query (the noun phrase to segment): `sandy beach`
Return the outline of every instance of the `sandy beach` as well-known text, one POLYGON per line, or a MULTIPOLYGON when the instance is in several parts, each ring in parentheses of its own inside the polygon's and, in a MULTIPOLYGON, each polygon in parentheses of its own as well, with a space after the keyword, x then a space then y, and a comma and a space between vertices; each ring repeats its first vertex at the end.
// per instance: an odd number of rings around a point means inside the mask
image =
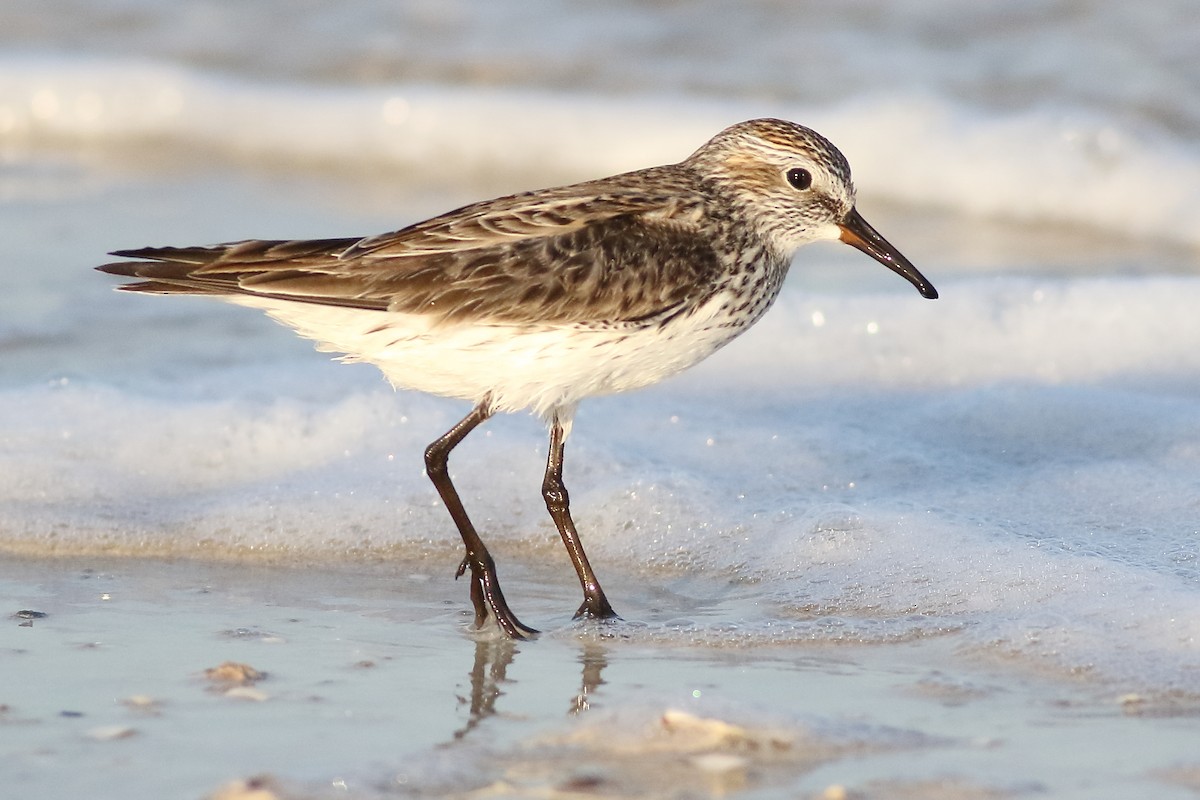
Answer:
POLYGON ((1193 2, 1162 0, 1152 13, 1112 0, 1081 4, 844 4, 347 2, 303 9, 293 3, 17 2, 0 9, 0 795, 45 800, 385 800, 389 798, 622 798, 786 800, 1195 799, 1200 796, 1200 202, 1200 99, 1193 2), (496 560, 513 611, 544 634, 516 645, 472 630, 467 584, 453 580, 462 545, 423 468, 421 451, 467 412, 465 404, 391 389, 373 367, 340 365, 257 312, 200 299, 130 296, 93 268, 119 248, 380 234, 476 200, 683 159, 725 125, 763 115, 791 119, 828 135, 851 161, 860 210, 942 293, 934 303, 868 257, 836 243, 814 243, 798 255, 776 304, 752 330, 684 375, 642 391, 583 402, 569 442, 565 477, 579 530, 621 622, 575 624, 579 588, 539 493, 546 457, 545 427, 522 414, 494 418, 453 453, 453 479, 496 560))
POLYGON ((1006 672, 1002 653, 956 654, 954 633, 880 645, 801 643, 746 647, 738 642, 735 623, 754 591, 718 591, 684 580, 649 588, 617 575, 611 591, 638 614, 614 625, 571 624, 572 588, 548 570, 517 564, 506 570, 510 592, 547 632, 536 641, 516 644, 467 632, 466 604, 443 559, 373 565, 291 566, 93 558, 7 559, 0 572, 7 631, 0 655, 0 733, 10 791, 26 797, 366 798, 385 797, 686 797, 939 798, 1115 796, 1113 786, 1138 796, 1189 797, 1195 786, 1194 699, 1118 696, 1085 676, 1006 672), (728 630, 727 643, 713 645, 713 628, 728 630))

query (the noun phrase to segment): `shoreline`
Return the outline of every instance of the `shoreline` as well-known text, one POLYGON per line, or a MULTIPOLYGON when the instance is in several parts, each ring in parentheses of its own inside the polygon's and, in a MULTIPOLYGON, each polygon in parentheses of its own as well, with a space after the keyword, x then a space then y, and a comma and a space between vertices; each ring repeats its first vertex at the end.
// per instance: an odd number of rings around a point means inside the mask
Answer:
MULTIPOLYGON (((1194 769, 1195 704, 1164 715, 1089 684, 1008 670, 958 652, 953 635, 890 643, 706 647, 683 636, 673 645, 638 635, 642 625, 670 630, 670 608, 649 623, 632 620, 614 626, 575 624, 566 619, 577 587, 545 584, 538 570, 514 564, 504 576, 531 621, 562 620, 536 641, 514 643, 467 631, 470 614, 463 584, 436 578, 430 559, 359 569, 220 564, 177 559, 6 559, 0 567, 0 591, 10 632, 0 656, 6 696, 0 697, 0 752, 16 765, 7 783, 23 796, 129 796, 213 797, 240 788, 279 798, 354 797, 569 794, 572 786, 631 797, 682 797, 687 791, 723 795, 786 796, 917 797, 937 786, 939 797, 1022 796, 1037 785, 1057 797, 1074 797, 1112 780, 1174 798, 1194 769), (215 686, 205 673, 227 662, 248 665, 266 676, 239 686, 215 686), (1045 740, 1088 736, 1089 748, 1050 755, 1045 740), (18 610, 43 611, 43 619, 14 619, 18 610)), ((647 601, 635 588, 628 609, 647 601)), ((720 620, 737 605, 709 611, 720 620)))

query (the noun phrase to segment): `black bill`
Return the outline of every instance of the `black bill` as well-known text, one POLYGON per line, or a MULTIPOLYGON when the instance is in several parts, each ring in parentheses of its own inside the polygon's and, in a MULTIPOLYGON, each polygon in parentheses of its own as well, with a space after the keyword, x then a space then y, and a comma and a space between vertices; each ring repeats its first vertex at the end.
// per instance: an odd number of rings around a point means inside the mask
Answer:
POLYGON ((863 219, 853 207, 844 220, 839 226, 841 230, 840 240, 865 253, 905 278, 927 299, 936 299, 939 293, 926 278, 894 247, 863 219))

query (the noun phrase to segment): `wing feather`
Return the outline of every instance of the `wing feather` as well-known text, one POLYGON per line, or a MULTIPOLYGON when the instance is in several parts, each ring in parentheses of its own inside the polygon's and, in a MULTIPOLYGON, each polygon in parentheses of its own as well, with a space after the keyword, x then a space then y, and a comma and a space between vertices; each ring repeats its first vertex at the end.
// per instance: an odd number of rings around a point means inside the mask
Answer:
POLYGON ((668 312, 717 280, 720 258, 701 231, 703 199, 685 187, 696 185, 664 167, 643 171, 642 181, 628 175, 473 204, 394 232, 366 238, 283 241, 251 240, 207 247, 174 247, 116 251, 114 255, 141 260, 105 264, 103 271, 145 280, 122 288, 142 292, 257 295, 262 297, 430 315, 442 321, 484 320, 496 322, 597 323, 642 319, 668 312), (637 186, 657 186, 657 192, 638 191, 637 186))

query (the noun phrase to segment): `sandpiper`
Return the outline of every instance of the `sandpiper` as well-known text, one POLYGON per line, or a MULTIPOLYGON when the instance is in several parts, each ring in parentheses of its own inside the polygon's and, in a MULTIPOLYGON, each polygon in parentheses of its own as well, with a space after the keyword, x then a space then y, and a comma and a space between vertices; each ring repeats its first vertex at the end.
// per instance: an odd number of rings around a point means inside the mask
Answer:
POLYGON ((776 299, 796 249, 812 241, 841 239, 909 280, 926 299, 938 294, 919 271, 858 214, 848 161, 826 138, 803 126, 775 119, 757 119, 729 126, 684 161, 563 187, 522 193, 476 203, 390 233, 364 238, 281 241, 252 240, 198 247, 151 247, 111 253, 130 259, 98 267, 105 272, 144 280, 119 288, 144 293, 209 295, 259 309, 345 359, 378 365, 392 385, 470 401, 474 409, 424 451, 427 471, 461 535, 466 552, 456 574, 469 572, 476 628, 492 619, 509 636, 522 639, 538 632, 520 622, 503 597, 494 562, 449 479, 448 455, 463 438, 497 411, 532 410, 549 425, 549 453, 541 493, 583 587, 583 601, 575 616, 605 619, 616 616, 583 550, 562 476, 564 449, 576 407, 584 397, 636 389, 656 382, 704 359, 755 323, 776 299))

